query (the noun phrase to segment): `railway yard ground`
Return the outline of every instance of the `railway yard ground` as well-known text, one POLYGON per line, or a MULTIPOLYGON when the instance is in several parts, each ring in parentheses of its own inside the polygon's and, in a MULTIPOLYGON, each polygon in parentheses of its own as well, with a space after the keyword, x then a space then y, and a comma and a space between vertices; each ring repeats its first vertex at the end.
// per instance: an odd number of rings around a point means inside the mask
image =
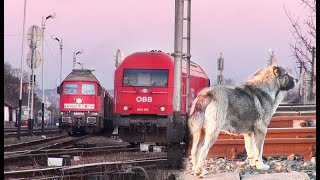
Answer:
MULTIPOLYGON (((5 177, 13 178, 22 177, 26 178, 28 177, 43 178, 54 177, 52 174, 44 171, 41 175, 37 173, 47 168, 56 168, 54 175, 59 178, 69 178, 73 179, 82 174, 87 177, 106 177, 106 172, 123 171, 123 176, 129 176, 135 164, 139 167, 144 167, 148 175, 149 179, 167 179, 174 176, 178 179, 191 179, 195 177, 191 173, 191 162, 189 158, 184 158, 183 169, 179 170, 168 170, 163 165, 167 153, 161 152, 140 152, 138 148, 131 148, 128 144, 123 142, 117 136, 108 136, 101 135, 99 136, 89 136, 75 143, 71 143, 61 148, 55 149, 51 148, 33 153, 29 153, 25 156, 20 154, 13 157, 5 153, 5 160, 4 165, 5 177), (49 153, 52 153, 51 157, 55 157, 63 155, 70 155, 70 166, 54 167, 47 166, 46 157, 50 157, 49 153), (144 160, 150 160, 145 164, 138 164, 144 160), (23 174, 27 170, 32 171, 32 173, 23 174), (85 170, 86 166, 91 166, 91 169, 85 170), (69 168, 77 168, 79 169, 71 171, 69 168), (41 157, 41 153, 48 154, 41 157), (21 172, 14 175, 12 172, 21 172), (98 172, 102 172, 94 174, 93 172, 98 172), (75 151, 72 154, 71 150, 75 151), (92 154, 86 152, 93 152, 92 154), (79 150, 77 154, 76 150, 79 150), (158 160, 161 160, 159 164, 158 160), (138 161, 135 163, 132 161, 138 161)), ((206 160, 206 168, 209 172, 207 178, 211 177, 218 178, 234 177, 240 179, 250 179, 264 175, 263 178, 276 172, 279 178, 284 176, 289 177, 287 174, 282 173, 289 173, 297 179, 305 178, 316 179, 316 166, 315 159, 304 161, 302 157, 298 155, 292 155, 290 156, 269 156, 265 157, 266 162, 271 168, 266 171, 257 170, 244 163, 244 159, 239 159, 229 160, 226 158, 211 157, 206 160)), ((21 137, 21 143, 36 140, 45 139, 51 137, 32 136, 34 137, 21 137)), ((31 146, 14 150, 25 151, 39 148, 39 144, 38 147, 31 146)), ((5 146, 16 142, 7 140, 5 146)), ((145 176, 143 173, 138 179, 145 176)), ((50 135, 53 137, 59 135, 50 135)))
MULTIPOLYGON (((172 170, 167 168, 166 163, 166 152, 141 152, 139 147, 134 147, 122 141, 119 137, 108 134, 70 136, 66 133, 59 134, 51 129, 52 133, 48 133, 44 136, 39 135, 35 135, 31 137, 22 135, 20 141, 15 137, 8 136, 4 138, 4 175, 5 179, 14 179, 18 178, 35 179, 197 179, 192 173, 190 159, 187 154, 183 160, 183 168, 179 170, 172 170), (57 158, 61 160, 62 165, 53 165, 58 162, 57 158)), ((244 149, 244 141, 242 136, 237 136, 221 133, 215 145, 210 149, 206 163, 206 169, 208 172, 204 179, 237 179, 242 180, 283 179, 316 179, 316 153, 315 138, 316 131, 315 127, 285 127, 295 124, 288 120, 288 114, 284 114, 283 123, 281 128, 269 128, 265 143, 264 156, 264 161, 270 166, 270 170, 258 170, 254 167, 251 167, 245 162, 246 156, 244 149)), ((315 113, 310 113, 306 120, 311 120, 315 122, 315 113)), ((306 114, 296 113, 292 117, 300 116, 299 121, 306 114)), ((8 129, 5 128, 5 133, 12 133, 14 128, 8 129)))

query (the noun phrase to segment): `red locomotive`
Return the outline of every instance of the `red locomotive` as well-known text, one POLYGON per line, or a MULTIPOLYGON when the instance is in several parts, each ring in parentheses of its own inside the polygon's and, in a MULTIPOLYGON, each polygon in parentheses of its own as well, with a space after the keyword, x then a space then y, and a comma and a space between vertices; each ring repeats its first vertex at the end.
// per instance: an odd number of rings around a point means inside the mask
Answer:
POLYGON ((62 128, 66 130, 70 134, 78 132, 92 133, 96 133, 108 128, 112 128, 113 112, 112 114, 113 104, 113 99, 104 89, 96 78, 92 73, 92 70, 84 69, 73 69, 71 73, 66 77, 57 90, 60 95, 60 101, 61 123, 62 128))
MULTIPOLYGON (((173 57, 160 51, 153 51, 149 52, 137 52, 125 58, 115 71, 114 92, 114 112, 117 117, 115 120, 114 125, 118 127, 118 136, 128 143, 153 142, 163 144, 167 143, 167 128, 173 113, 174 76, 174 62, 173 57)), ((200 90, 210 85, 210 81, 205 73, 200 66, 195 63, 191 62, 190 69, 190 100, 189 108, 191 107, 192 101, 200 90)), ((186 61, 182 60, 182 94, 186 94, 186 61)), ((181 111, 182 117, 186 118, 186 98, 181 96, 181 111)))

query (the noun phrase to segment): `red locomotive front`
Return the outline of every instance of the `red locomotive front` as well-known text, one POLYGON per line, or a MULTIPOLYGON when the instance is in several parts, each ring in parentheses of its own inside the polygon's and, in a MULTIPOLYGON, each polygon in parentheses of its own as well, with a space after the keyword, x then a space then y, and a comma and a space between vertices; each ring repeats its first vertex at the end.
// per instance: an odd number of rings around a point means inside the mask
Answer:
MULTIPOLYGON (((118 116, 114 123, 118 128, 118 133, 120 138, 127 142, 133 143, 140 142, 149 142, 166 143, 166 132, 170 118, 172 118, 173 108, 174 76, 174 67, 173 58, 168 54, 160 52, 139 52, 126 57, 116 70, 115 72, 114 91, 114 101, 115 99, 114 111, 118 116)), ((190 97, 191 102, 197 92, 203 88, 208 86, 208 79, 204 72, 203 73, 200 67, 196 72, 193 67, 191 70, 191 90, 192 95, 190 97)), ((186 111, 185 98, 182 98, 181 105, 181 113, 185 115, 186 111)), ((182 93, 185 93, 185 78, 183 78, 183 82, 182 93)))
MULTIPOLYGON (((67 130, 68 133, 85 132, 89 133, 98 132, 104 129, 105 122, 104 124, 105 116, 105 99, 110 98, 103 89, 100 84, 90 70, 80 69, 74 69, 66 78, 62 83, 58 89, 58 93, 60 94, 60 101, 61 121, 63 128, 67 130)), ((108 108, 112 109, 111 107, 108 108)))

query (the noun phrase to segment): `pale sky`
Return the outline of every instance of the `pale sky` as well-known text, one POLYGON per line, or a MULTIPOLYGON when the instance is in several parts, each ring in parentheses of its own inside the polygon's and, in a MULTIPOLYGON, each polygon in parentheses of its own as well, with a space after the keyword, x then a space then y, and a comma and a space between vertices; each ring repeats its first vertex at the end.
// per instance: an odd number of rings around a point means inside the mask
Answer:
MULTIPOLYGON (((160 50, 170 53, 174 51, 174 0, 31 0, 27 0, 26 32, 33 25, 41 26, 42 16, 47 16, 56 12, 56 19, 50 19, 46 21, 44 52, 44 88, 53 88, 59 84, 60 70, 60 54, 59 43, 51 38, 51 35, 63 39, 63 79, 72 71, 73 53, 83 49, 83 54, 77 56, 79 61, 84 62, 84 68, 95 69, 94 73, 105 88, 113 89, 114 57, 117 49, 121 49, 126 56, 138 51, 160 50)), ((293 38, 290 32, 290 22, 285 14, 284 7, 296 17, 305 18, 307 14, 306 9, 301 4, 300 0, 227 0, 223 1, 213 0, 192 0, 191 33, 191 50, 192 60, 200 65, 206 72, 212 82, 216 82, 217 68, 217 59, 221 52, 225 60, 224 77, 233 79, 239 84, 243 82, 252 74, 266 65, 270 55, 269 49, 274 50, 278 63, 294 70, 296 64, 288 44, 293 38)), ((24 0, 4 0, 4 60, 9 62, 14 68, 20 68, 23 24, 23 10, 24 0)), ((41 66, 36 69, 37 81, 41 87, 41 66)), ((24 55, 30 51, 29 47, 25 45, 24 55)), ((24 70, 30 71, 27 65, 24 70)), ((41 52, 41 46, 37 49, 41 52)))

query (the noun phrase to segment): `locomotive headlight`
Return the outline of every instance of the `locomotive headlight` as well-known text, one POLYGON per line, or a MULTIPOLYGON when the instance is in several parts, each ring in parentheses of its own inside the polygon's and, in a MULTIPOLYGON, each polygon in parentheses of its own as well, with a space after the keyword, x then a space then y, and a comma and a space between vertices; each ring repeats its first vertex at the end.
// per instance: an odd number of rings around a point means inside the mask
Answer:
POLYGON ((165 111, 165 107, 161 106, 163 107, 160 107, 161 112, 162 111, 165 111))
POLYGON ((148 89, 144 89, 146 88, 142 89, 143 94, 144 93, 147 93, 148 91, 148 89))
POLYGON ((123 108, 124 110, 128 110, 128 106, 124 106, 123 108))
POLYGON ((78 104, 81 103, 82 103, 82 99, 81 98, 77 98, 76 101, 78 104))

